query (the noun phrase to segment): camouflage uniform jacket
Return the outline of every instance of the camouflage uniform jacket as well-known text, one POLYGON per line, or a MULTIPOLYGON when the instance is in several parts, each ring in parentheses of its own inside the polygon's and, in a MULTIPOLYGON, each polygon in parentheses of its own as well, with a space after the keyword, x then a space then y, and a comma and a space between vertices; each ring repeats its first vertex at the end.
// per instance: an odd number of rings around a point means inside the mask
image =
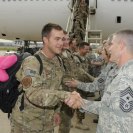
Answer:
POLYGON ((71 89, 65 85, 65 82, 72 79, 72 78, 76 78, 76 74, 75 76, 76 72, 75 73, 76 68, 76 65, 73 59, 73 55, 72 55, 71 51, 67 50, 64 50, 61 55, 62 60, 63 60, 65 71, 64 76, 63 74, 62 82, 63 90, 68 91, 72 91, 72 89, 71 89))
POLYGON ((97 128, 97 133, 132 133, 133 131, 133 72, 133 60, 130 60, 123 66, 119 69, 119 73, 116 75, 114 75, 114 79, 110 85, 108 87, 106 92, 104 92, 104 95, 101 101, 101 102, 84 101, 87 102, 83 108, 89 112, 96 113, 94 114, 99 114, 99 122, 97 128))
POLYGON ((75 69, 76 65, 73 59, 73 55, 71 51, 67 49, 68 50, 64 50, 61 55, 61 57, 63 61, 65 68, 65 73, 69 75, 74 75, 74 73, 71 73, 74 71, 72 70, 75 69), (74 68, 73 68, 73 67, 74 67, 74 68))
POLYGON ((90 68, 90 64, 87 58, 79 55, 79 53, 75 53, 74 56, 74 60, 77 66, 77 69, 78 67, 77 73, 79 73, 79 75, 77 79, 80 81, 85 82, 92 82, 94 79, 95 78, 88 73, 88 69, 90 68))
POLYGON ((25 91, 24 96, 24 110, 20 111, 19 107, 20 107, 22 96, 21 94, 16 104, 12 114, 13 120, 23 125, 23 127, 30 128, 32 128, 32 130, 39 131, 44 130, 44 127, 47 127, 47 130, 50 130, 54 128, 54 119, 53 121, 54 112, 54 107, 62 101, 68 96, 69 92, 61 91, 62 90, 61 86, 61 82, 63 74, 64 69, 61 65, 58 58, 56 57, 52 58, 51 60, 44 56, 40 50, 37 54, 41 57, 43 65, 43 71, 41 75, 39 73, 40 68, 40 64, 37 59, 33 56, 30 56, 26 58, 22 64, 22 65, 16 76, 17 76, 17 78, 21 83, 23 90, 25 91), (53 109, 45 109, 45 106, 49 107, 53 108, 53 109), (41 108, 37 107, 33 105, 33 104, 37 105, 43 107, 41 108))
POLYGON ((75 53, 74 55, 74 59, 77 64, 78 65, 82 67, 82 69, 83 69, 87 72, 88 72, 89 64, 89 62, 87 58, 85 57, 87 56, 80 56, 79 53, 75 53))
POLYGON ((118 68, 116 64, 114 63, 108 63, 106 67, 103 69, 101 73, 98 77, 99 78, 95 78, 95 80, 91 83, 86 83, 80 82, 77 87, 79 89, 84 91, 88 91, 93 92, 103 90, 105 91, 110 83, 111 83, 114 77, 114 76, 118 70, 118 68))

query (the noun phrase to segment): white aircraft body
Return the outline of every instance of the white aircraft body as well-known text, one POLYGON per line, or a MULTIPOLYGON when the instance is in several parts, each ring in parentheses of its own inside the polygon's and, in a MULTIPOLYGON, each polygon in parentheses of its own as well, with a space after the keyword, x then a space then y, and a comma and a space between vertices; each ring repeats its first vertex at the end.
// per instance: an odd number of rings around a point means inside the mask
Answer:
POLYGON ((67 24, 68 17, 70 13, 70 9, 68 8, 69 2, 72 0, 0 0, 0 38, 5 39, 13 40, 17 39, 24 40, 41 41, 41 32, 42 28, 45 24, 50 22, 52 23, 56 23, 60 25, 65 29, 67 24))
MULTIPOLYGON (((7 39, 15 40, 16 39, 24 40, 41 41, 41 30, 44 25, 49 22, 56 23, 60 25, 65 29, 67 25, 68 19, 71 14, 70 10, 67 6, 73 1, 69 0, 0 0, 0 38, 7 39)), ((116 31, 122 29, 133 29, 133 23, 132 25, 133 16, 132 18, 133 6, 133 0, 89 0, 89 8, 91 8, 93 13, 89 17, 89 30, 101 30, 102 32, 102 39, 106 39, 109 34, 111 34, 116 31)))
POLYGON ((126 29, 133 29, 133 23, 132 25, 133 19, 133 14, 132 16, 133 10, 133 0, 90 0, 90 7, 94 7, 96 10, 96 11, 95 15, 91 15, 90 18, 90 29, 97 30, 101 30, 102 32, 103 39, 107 39, 108 35, 109 35, 119 30, 126 29))

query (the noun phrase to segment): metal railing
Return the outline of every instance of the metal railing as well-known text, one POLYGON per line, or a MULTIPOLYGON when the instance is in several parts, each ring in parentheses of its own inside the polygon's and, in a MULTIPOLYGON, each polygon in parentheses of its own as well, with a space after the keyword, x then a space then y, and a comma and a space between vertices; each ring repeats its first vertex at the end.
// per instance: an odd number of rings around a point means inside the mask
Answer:
POLYGON ((101 30, 92 28, 93 27, 92 24, 93 22, 93 24, 96 23, 91 21, 95 21, 90 19, 92 18, 91 15, 95 15, 96 14, 91 14, 92 7, 89 7, 89 13, 87 17, 86 27, 85 36, 84 42, 85 40, 85 42, 96 43, 102 44, 102 31, 101 30))
MULTIPOLYGON (((74 7, 69 7, 71 11, 71 13, 69 17, 68 18, 66 29, 67 33, 69 34, 71 32, 73 25, 74 14, 75 8, 77 4, 77 0, 76 0, 73 6, 74 7)), ((71 5, 70 3, 69 5, 71 5)), ((71 2, 72 2, 72 1, 71 0, 71 2)))

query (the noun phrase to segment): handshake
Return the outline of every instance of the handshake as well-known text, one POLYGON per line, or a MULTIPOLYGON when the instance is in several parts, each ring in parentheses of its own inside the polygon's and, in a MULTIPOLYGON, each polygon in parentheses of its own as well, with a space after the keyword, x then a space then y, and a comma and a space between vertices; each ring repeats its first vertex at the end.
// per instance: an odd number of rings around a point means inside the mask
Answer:
POLYGON ((84 103, 82 98, 79 93, 78 93, 75 91, 74 91, 69 95, 70 96, 66 98, 64 102, 66 103, 64 104, 66 104, 70 107, 74 109, 80 109, 83 105, 84 103))

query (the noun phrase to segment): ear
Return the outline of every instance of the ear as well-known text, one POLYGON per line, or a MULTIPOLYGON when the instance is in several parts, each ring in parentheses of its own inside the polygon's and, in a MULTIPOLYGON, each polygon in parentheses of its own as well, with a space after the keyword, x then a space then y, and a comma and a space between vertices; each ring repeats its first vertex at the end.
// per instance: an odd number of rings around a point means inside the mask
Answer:
POLYGON ((43 41, 45 45, 46 44, 48 43, 48 37, 43 37, 43 41))
POLYGON ((120 48, 121 52, 125 47, 125 45, 124 41, 121 40, 119 46, 120 44, 120 48))

